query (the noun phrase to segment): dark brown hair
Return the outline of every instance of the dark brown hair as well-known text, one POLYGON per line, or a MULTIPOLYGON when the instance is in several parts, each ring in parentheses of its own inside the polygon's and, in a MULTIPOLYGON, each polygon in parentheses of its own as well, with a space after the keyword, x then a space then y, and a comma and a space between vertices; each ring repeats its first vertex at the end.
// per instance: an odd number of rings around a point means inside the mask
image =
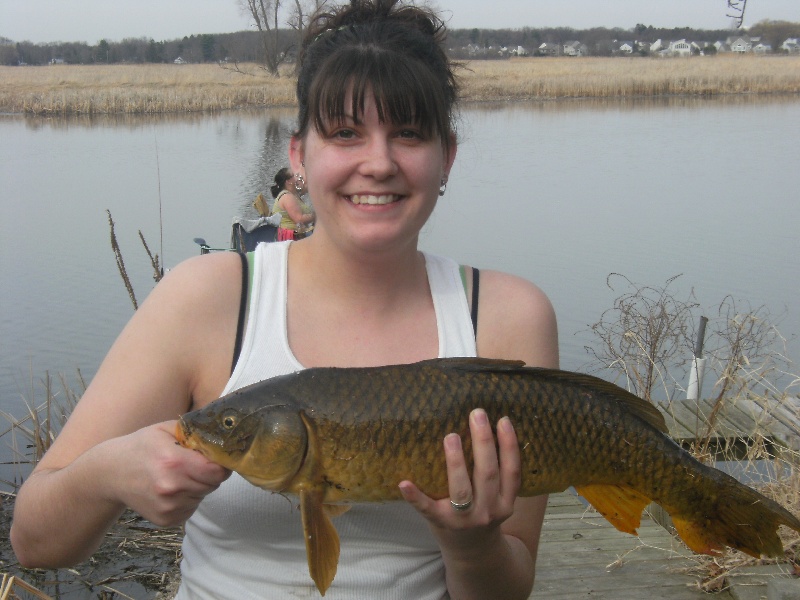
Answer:
POLYGON ((291 171, 287 166, 278 170, 274 177, 274 184, 270 188, 273 198, 277 198, 278 194, 285 189, 286 180, 287 181, 292 178, 293 175, 291 171))
POLYGON ((366 94, 374 94, 379 118, 382 122, 416 124, 426 136, 439 136, 446 146, 454 132, 454 114, 458 88, 452 65, 443 48, 446 30, 443 22, 431 10, 402 4, 397 0, 351 0, 349 4, 315 15, 306 33, 300 55, 297 94, 299 107, 297 137, 305 136, 310 126, 323 133, 332 124, 341 123, 349 113, 358 121, 363 114, 366 94), (346 108, 345 97, 352 90, 352 105, 346 108))

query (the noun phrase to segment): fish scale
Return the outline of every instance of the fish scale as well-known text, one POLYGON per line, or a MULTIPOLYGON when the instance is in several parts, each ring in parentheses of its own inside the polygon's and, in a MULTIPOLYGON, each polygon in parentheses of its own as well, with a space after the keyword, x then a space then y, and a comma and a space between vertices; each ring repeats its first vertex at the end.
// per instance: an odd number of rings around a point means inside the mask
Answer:
POLYGON ((701 464, 666 435, 665 419, 651 404, 608 382, 581 373, 526 367, 521 362, 463 358, 429 360, 414 364, 367 368, 314 368, 268 380, 240 389, 182 418, 175 433, 178 441, 268 490, 299 495, 310 573, 322 594, 335 578, 340 542, 329 517, 343 511, 336 504, 400 499, 399 482, 409 480, 434 499, 448 497, 447 472, 441 440, 452 431, 460 435, 471 472, 472 464, 469 413, 483 407, 492 423, 507 415, 515 427, 521 455, 521 497, 557 492, 572 486, 620 531, 636 534, 644 506, 655 500, 669 513, 681 539, 694 551, 714 554, 729 546, 756 556, 780 554, 784 551, 776 530, 783 524, 800 532, 800 520, 773 501, 714 468, 701 464))

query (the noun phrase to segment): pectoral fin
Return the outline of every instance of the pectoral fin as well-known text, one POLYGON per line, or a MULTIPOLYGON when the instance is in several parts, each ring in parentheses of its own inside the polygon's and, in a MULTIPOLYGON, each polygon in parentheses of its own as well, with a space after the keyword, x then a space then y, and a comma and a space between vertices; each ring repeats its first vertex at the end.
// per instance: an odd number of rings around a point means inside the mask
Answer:
POLYGON ((636 536, 641 520, 641 515, 645 507, 650 503, 650 499, 634 489, 629 487, 614 485, 594 485, 576 487, 576 491, 582 496, 603 516, 619 530, 636 536))
POLYGON ((320 490, 300 490, 300 508, 305 539, 309 572, 322 597, 330 586, 336 574, 338 563, 340 547, 338 534, 327 513, 322 502, 323 495, 320 490))

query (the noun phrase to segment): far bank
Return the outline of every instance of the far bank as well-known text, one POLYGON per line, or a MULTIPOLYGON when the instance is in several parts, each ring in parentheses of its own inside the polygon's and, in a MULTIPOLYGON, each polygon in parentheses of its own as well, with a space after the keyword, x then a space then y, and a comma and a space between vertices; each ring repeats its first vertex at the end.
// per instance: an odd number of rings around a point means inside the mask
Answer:
MULTIPOLYGON (((272 77, 256 64, 232 65, 200 64, 129 64, 125 65, 61 65, 14 67, 0 67, 0 112, 36 115, 149 114, 181 112, 212 112, 244 108, 294 106, 294 80, 290 67, 279 78, 272 77)), ((662 59, 646 58, 554 57, 464 62, 460 71, 463 102, 478 102, 628 97, 683 96, 708 96, 738 94, 800 94, 800 56, 724 56, 662 59)))

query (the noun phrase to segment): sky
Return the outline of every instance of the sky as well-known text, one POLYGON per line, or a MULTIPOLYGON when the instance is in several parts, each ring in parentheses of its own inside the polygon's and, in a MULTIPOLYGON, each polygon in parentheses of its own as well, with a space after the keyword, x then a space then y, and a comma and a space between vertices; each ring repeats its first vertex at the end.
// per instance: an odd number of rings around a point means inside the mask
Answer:
MULTIPOLYGON (((162 41, 203 33, 226 33, 247 29, 250 25, 237 0, 0 0, 0 36, 16 41, 43 43, 62 41, 95 44, 101 40, 118 41, 123 39, 144 37, 162 41)), ((631 30, 638 22, 656 27, 685 27, 709 29, 725 29, 732 25, 726 0, 433 0, 450 28, 484 28, 488 29, 561 26, 582 29, 594 27, 619 27, 631 30)), ((744 27, 765 19, 800 22, 800 0, 747 0, 744 27)))

